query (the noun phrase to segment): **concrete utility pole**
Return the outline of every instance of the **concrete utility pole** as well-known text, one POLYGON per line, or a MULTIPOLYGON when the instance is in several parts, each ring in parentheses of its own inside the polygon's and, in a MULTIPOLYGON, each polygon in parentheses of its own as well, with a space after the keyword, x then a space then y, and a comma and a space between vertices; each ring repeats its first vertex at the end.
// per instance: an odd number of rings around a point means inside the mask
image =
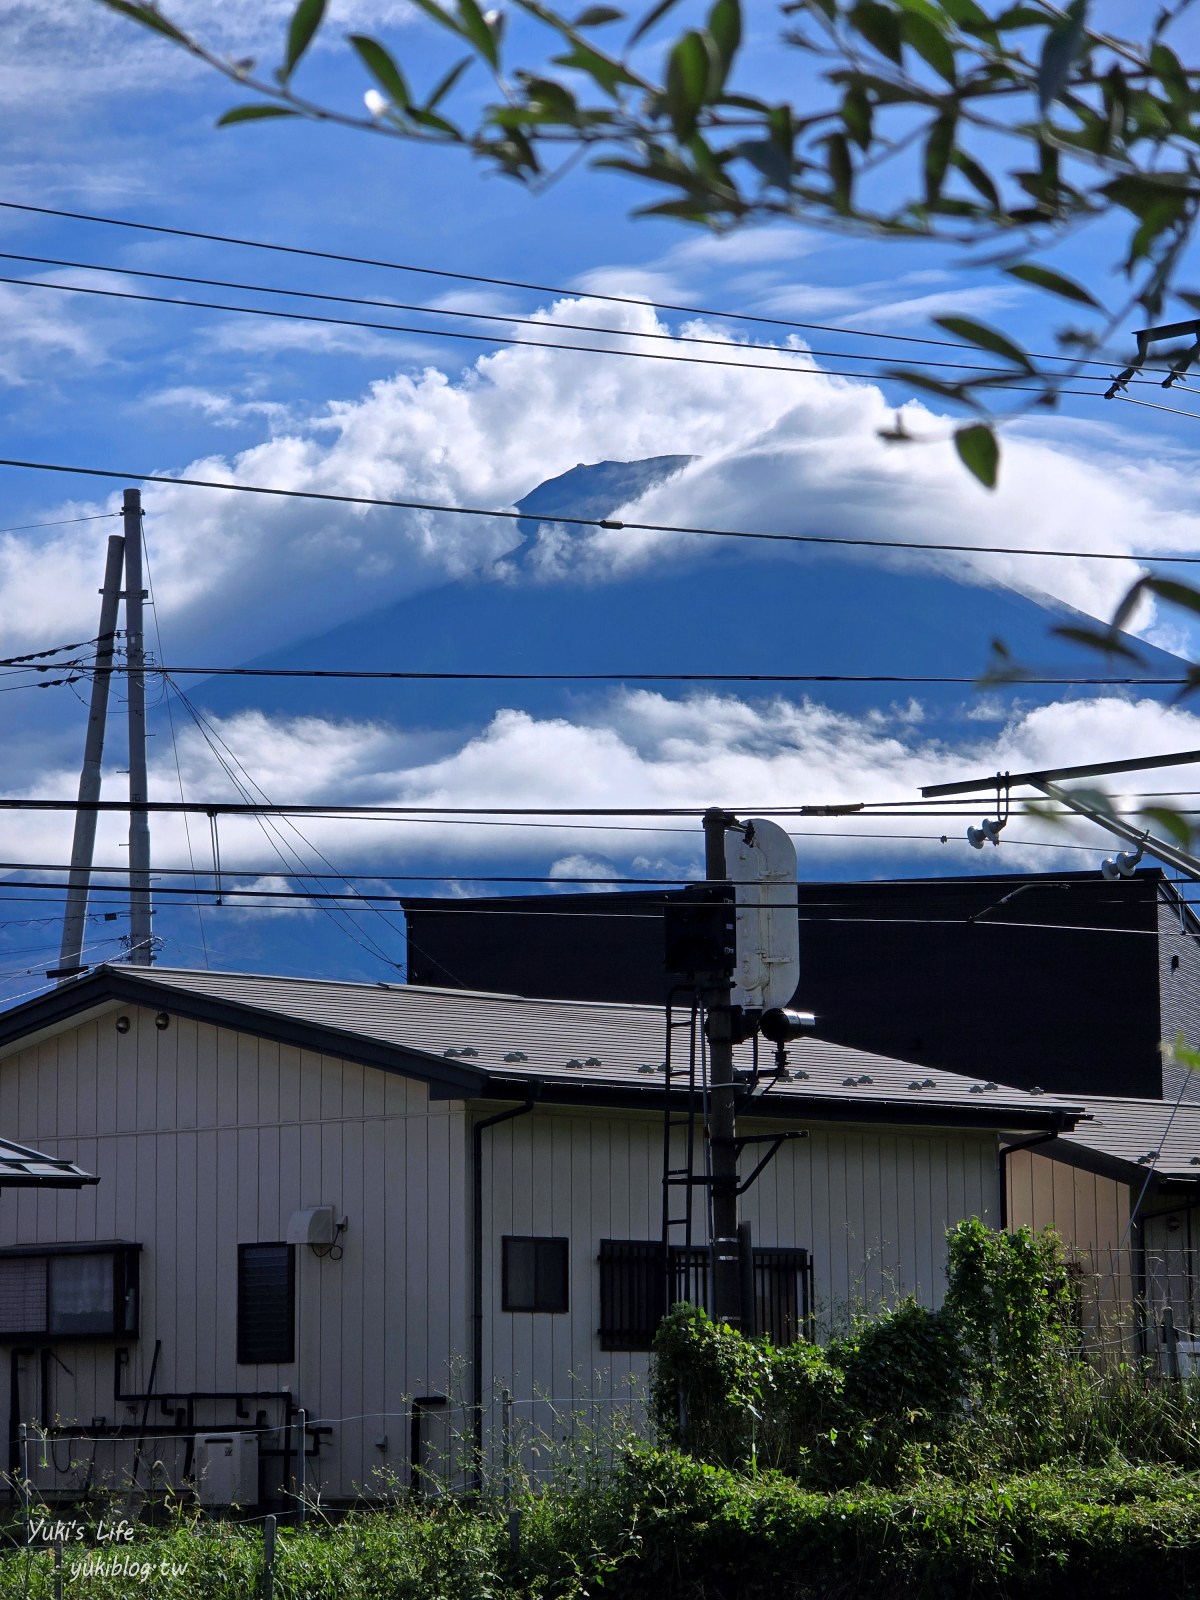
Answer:
POLYGON ((147 811, 135 809, 148 799, 144 660, 141 498, 138 489, 125 489, 123 499, 125 542, 125 587, 128 680, 129 799, 131 807, 129 823, 130 963, 148 965, 153 963, 149 820, 147 811))
MULTIPOLYGON (((711 1151, 713 1259, 713 1315, 715 1320, 741 1326, 742 1292, 738 1228, 738 1169, 730 976, 726 976, 705 988, 704 997, 709 1045, 710 1079, 709 1135, 711 1151)), ((738 821, 720 808, 710 808, 704 817, 706 879, 715 883, 727 882, 725 835, 738 821)))
POLYGON ((82 950, 98 813, 94 806, 100 797, 102 760, 124 555, 124 540, 119 534, 109 537, 100 612, 96 661, 92 681, 84 754, 81 770, 59 964, 46 975, 63 981, 83 971, 82 950))

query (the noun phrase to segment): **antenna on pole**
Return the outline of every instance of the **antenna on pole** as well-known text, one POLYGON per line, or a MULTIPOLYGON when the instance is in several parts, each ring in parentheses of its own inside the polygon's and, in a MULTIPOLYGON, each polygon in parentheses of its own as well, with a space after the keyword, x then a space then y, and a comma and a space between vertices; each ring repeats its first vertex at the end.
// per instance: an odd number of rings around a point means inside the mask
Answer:
POLYGON ((153 962, 152 912, 150 886, 150 839, 148 813, 144 808, 148 797, 144 657, 142 553, 141 498, 138 489, 125 489, 123 499, 125 542, 125 595, 128 713, 129 775, 130 818, 129 822, 130 964, 149 965, 153 962))
POLYGON ((102 760, 121 585, 125 540, 118 534, 109 537, 101 603, 96 660, 92 681, 88 722, 80 778, 60 954, 58 966, 47 971, 46 976, 62 981, 87 969, 81 959, 98 813, 96 806, 101 790, 102 760))

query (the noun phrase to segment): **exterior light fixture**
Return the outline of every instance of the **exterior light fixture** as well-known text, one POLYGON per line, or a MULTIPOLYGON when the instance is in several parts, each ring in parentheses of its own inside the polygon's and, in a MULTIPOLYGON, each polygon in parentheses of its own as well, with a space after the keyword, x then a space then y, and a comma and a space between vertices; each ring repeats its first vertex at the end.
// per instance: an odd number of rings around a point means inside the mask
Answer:
POLYGON ((117 1017, 115 1024, 116 1031, 121 1034, 129 1033, 131 1025, 130 1019, 127 1015, 122 1015, 117 1017))
POLYGON ((160 1011, 155 1017, 155 1027, 160 1031, 166 1030, 170 1025, 170 1017, 168 1013, 164 1011, 160 1011))

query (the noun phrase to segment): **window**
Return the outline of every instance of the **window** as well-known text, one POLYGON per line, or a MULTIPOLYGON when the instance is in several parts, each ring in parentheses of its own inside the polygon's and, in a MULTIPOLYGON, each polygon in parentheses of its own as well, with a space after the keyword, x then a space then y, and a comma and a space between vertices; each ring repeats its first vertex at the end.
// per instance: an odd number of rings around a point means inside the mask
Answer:
POLYGON ((18 1247, 0 1252, 0 1339, 11 1342, 19 1338, 75 1340, 135 1337, 138 1330, 139 1266, 140 1246, 124 1243, 62 1245, 49 1250, 43 1247, 18 1247))
POLYGON ((507 1312, 519 1311, 561 1313, 568 1311, 568 1239, 555 1237, 505 1236, 502 1241, 502 1309, 507 1312))
POLYGON ((291 1363, 295 1358, 295 1248, 285 1243, 256 1243, 238 1245, 238 1285, 237 1360, 240 1364, 291 1363))
MULTIPOLYGON (((702 1305, 708 1303, 708 1250, 702 1247, 670 1249, 668 1260, 660 1241, 600 1240, 600 1338, 602 1350, 648 1351, 668 1304, 683 1300, 702 1305)), ((753 1250, 756 1332, 768 1335, 776 1344, 787 1344, 809 1335, 811 1326, 811 1264, 806 1249, 769 1248, 753 1250)))

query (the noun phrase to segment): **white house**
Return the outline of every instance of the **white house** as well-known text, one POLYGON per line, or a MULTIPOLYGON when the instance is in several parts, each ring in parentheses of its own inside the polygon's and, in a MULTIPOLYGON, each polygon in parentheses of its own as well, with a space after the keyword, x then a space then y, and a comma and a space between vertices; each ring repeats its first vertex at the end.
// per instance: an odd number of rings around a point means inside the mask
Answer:
MULTIPOLYGON (((257 1482, 243 1479, 238 1498, 271 1499, 300 1479, 333 1500, 378 1492, 380 1470, 403 1482, 454 1416, 494 1443, 501 1388, 525 1406, 600 1395, 647 1370, 647 1344, 663 1301, 664 1015, 652 1007, 540 1001, 509 996, 154 968, 104 967, 0 1017, 0 1125, 99 1176, 99 1184, 72 1192, 23 1191, 0 1205, 0 1340, 9 1360, 9 1384, 0 1384, 0 1425, 13 1467, 20 1422, 57 1433, 32 1469, 42 1493, 70 1495, 108 1476, 145 1476, 153 1457, 174 1477, 196 1472, 195 1437, 240 1432, 258 1441, 257 1482), (19 1285, 54 1273, 65 1254, 79 1262, 71 1321, 57 1327, 19 1285)), ((896 1290, 939 1301, 946 1228, 965 1217, 1001 1220, 1001 1144, 1072 1127, 1081 1110, 1067 1103, 808 1039, 790 1047, 788 1077, 752 1073, 751 1046, 739 1046, 744 1178, 784 1133, 790 1135, 741 1200, 753 1233, 756 1300, 761 1324, 785 1338, 816 1316, 896 1290)), ((677 1292, 694 1288, 706 1254, 698 1247, 673 1257, 677 1292)), ((674 1128, 666 1146, 676 1167, 687 1130, 674 1128)), ((704 1243, 700 1197, 694 1247, 704 1243)))

